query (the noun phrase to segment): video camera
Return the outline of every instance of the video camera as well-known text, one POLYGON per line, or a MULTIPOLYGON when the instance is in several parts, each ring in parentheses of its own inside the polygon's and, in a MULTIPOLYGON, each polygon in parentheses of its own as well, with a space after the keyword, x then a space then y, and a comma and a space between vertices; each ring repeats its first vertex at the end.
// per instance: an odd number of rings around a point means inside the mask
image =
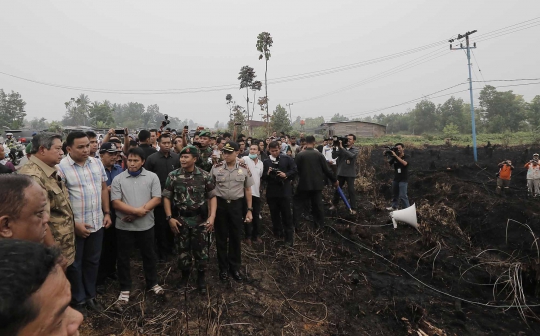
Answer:
POLYGON ((398 154, 399 148, 395 146, 389 147, 391 146, 385 146, 386 150, 384 151, 384 155, 389 156, 393 156, 392 153, 398 154))
POLYGON ((341 141, 343 147, 346 147, 348 143, 348 138, 346 135, 345 137, 333 136, 332 141, 333 139, 332 147, 339 147, 339 141, 341 141))
POLYGON ((169 118, 167 114, 164 114, 164 119, 161 123, 161 126, 162 128, 169 124, 170 124, 170 120, 167 119, 169 118))

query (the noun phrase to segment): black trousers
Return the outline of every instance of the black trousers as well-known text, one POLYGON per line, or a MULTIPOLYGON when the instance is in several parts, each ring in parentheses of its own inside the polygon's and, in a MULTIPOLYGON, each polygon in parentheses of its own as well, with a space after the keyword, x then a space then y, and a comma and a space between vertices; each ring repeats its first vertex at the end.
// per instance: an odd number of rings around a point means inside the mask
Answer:
POLYGON ((130 272, 130 258, 133 250, 136 246, 140 251, 143 262, 143 267, 146 283, 146 288, 149 289, 157 284, 157 262, 154 247, 154 226, 151 229, 143 231, 130 231, 117 229, 116 233, 118 246, 118 260, 117 264, 118 270, 118 277, 121 291, 131 291, 132 283, 130 272))
MULTIPOLYGON (((354 187, 354 185, 355 177, 351 177, 337 176, 339 183, 339 184, 342 189, 346 181, 347 185, 348 193, 351 209, 355 209, 357 208, 356 197, 356 193, 354 187)), ((340 199, 340 196, 336 188, 332 203, 336 207, 340 199)))
POLYGON ((97 285, 102 285, 107 277, 115 273, 116 273, 117 259, 117 243, 115 223, 116 219, 116 215, 115 211, 111 211, 111 219, 112 223, 110 227, 104 230, 102 248, 99 267, 97 281, 97 285))
POLYGON ((267 200, 269 207, 273 228, 274 235, 278 235, 279 236, 284 235, 286 242, 293 242, 294 234, 294 229, 293 222, 291 214, 291 197, 268 197, 267 200))
POLYGON ((229 202, 217 196, 217 204, 216 217, 214 225, 218 262, 220 272, 233 271, 239 271, 241 264, 241 234, 243 221, 242 219, 244 214, 242 214, 243 206, 243 198, 229 202))
POLYGON ((166 213, 165 215, 164 207, 161 205, 154 208, 154 215, 156 247, 156 252, 158 259, 166 259, 168 256, 173 255, 174 247, 174 235, 166 219, 166 213))
POLYGON ((300 216, 303 209, 308 209, 310 204, 312 213, 315 223, 315 228, 318 228, 324 226, 324 212, 322 196, 322 190, 298 190, 298 188, 294 196, 294 203, 293 220, 297 226, 300 221, 300 216))
POLYGON ((252 196, 252 202, 253 212, 252 210, 253 219, 251 223, 245 223, 244 226, 245 239, 250 239, 254 241, 258 239, 260 235, 260 218, 259 218, 261 207, 261 202, 259 197, 252 196))

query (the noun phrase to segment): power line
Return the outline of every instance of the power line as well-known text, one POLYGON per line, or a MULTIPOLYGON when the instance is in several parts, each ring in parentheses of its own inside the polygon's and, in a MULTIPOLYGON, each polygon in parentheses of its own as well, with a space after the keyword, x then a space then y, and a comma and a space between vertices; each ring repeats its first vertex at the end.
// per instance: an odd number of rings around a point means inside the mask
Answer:
MULTIPOLYGON (((436 96, 433 95, 450 89, 462 85, 469 83, 467 82, 463 82, 435 92, 401 103, 386 107, 370 110, 364 111, 359 113, 345 114, 343 115, 348 117, 353 118, 378 112, 401 106, 428 98, 433 99, 447 96, 468 91, 468 89, 457 91, 436 96)), ((496 88, 510 87, 521 86, 535 85, 540 84, 540 81, 536 82, 510 85, 498 86, 496 88)), ((504 81, 518 81, 521 79, 516 79, 512 80, 502 80, 482 81, 478 81, 481 82, 504 81)), ((540 80, 540 78, 536 78, 535 80, 540 80)), ((480 89, 472 89, 476 91, 480 89)), ((330 115, 326 115, 327 118, 330 115)))
POLYGON ((477 67, 480 74, 483 80, 485 81, 485 79, 479 65, 477 60, 476 58, 473 50, 471 50, 471 51, 473 55, 473 57, 475 61, 476 67, 477 67))
MULTIPOLYGON (((238 88, 238 84, 232 84, 186 88, 158 89, 110 89, 90 88, 60 84, 39 81, 15 75, 0 71, 0 74, 36 84, 70 90, 80 90, 99 93, 147 95, 152 94, 183 94, 232 90, 238 88)), ((422 46, 364 61, 331 68, 275 78, 269 80, 269 85, 278 84, 293 81, 302 80, 349 70, 386 61, 389 60, 406 56, 415 53, 431 49, 445 43, 446 39, 422 46)), ((527 29, 535 27, 540 25, 540 16, 532 19, 501 28, 495 30, 479 36, 478 41, 483 41, 527 29)))

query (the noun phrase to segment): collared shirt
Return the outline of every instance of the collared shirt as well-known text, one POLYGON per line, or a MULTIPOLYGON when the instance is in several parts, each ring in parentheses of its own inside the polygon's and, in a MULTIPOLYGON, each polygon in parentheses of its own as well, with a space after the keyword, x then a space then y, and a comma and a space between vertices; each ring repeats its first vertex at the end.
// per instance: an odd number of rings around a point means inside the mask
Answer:
POLYGON ((143 149, 143 150, 145 154, 145 159, 148 159, 150 155, 151 155, 157 152, 157 150, 151 146, 147 144, 141 144, 140 143, 139 148, 143 149))
POLYGON ((118 164, 114 164, 111 168, 111 170, 105 168, 105 171, 107 176, 107 180, 106 182, 107 186, 111 186, 112 183, 115 177, 121 174, 123 171, 122 167, 118 164))
POLYGON ((244 161, 252 174, 253 179, 254 183, 251 187, 252 192, 252 196, 259 197, 260 197, 260 182, 263 172, 263 164, 261 160, 257 158, 257 163, 252 159, 248 157, 244 157, 244 161))
POLYGON ((227 163, 224 161, 221 163, 214 165, 210 173, 215 182, 215 196, 228 200, 236 200, 244 197, 244 188, 251 187, 254 183, 251 172, 245 163, 237 161, 233 168, 228 168, 227 163))
POLYGON ((158 176, 162 190, 164 189, 165 183, 169 173, 179 168, 180 166, 179 155, 175 153, 167 153, 170 155, 166 156, 162 152, 158 152, 149 156, 146 160, 144 167, 147 170, 154 173, 158 176))
POLYGON ((19 170, 19 174, 27 175, 33 178, 47 193, 47 200, 50 211, 49 227, 55 241, 60 247, 68 265, 73 264, 75 257, 75 245, 74 218, 72 208, 69 199, 69 193, 64 183, 55 168, 49 166, 43 162, 34 155, 32 155, 26 164, 19 170))
POLYGON ((102 186, 102 182, 107 182, 107 175, 101 161, 95 159, 90 156, 82 166, 78 164, 68 155, 59 163, 58 167, 66 184, 76 223, 83 223, 93 226, 88 231, 95 232, 102 228, 103 224, 102 201, 101 202, 102 186))
MULTIPOLYGON (((120 200, 124 203, 137 208, 142 206, 155 197, 161 197, 161 187, 157 175, 143 168, 140 174, 135 177, 131 176, 127 170, 118 175, 113 181, 111 187, 111 201, 120 200)), ((116 229, 131 231, 144 231, 154 227, 154 211, 152 210, 142 217, 137 218, 131 222, 125 222, 121 220, 127 215, 116 209, 117 216, 115 225, 116 229)))

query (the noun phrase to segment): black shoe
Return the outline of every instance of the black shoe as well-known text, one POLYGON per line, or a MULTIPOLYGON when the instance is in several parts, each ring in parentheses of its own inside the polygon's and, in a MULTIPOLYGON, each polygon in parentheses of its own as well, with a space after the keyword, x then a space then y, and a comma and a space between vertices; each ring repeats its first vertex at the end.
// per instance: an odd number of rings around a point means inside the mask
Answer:
POLYGON ((88 314, 87 308, 85 303, 81 303, 77 304, 72 304, 71 307, 76 310, 82 314, 84 318, 87 318, 88 314))
POLYGON ((183 289, 188 286, 187 285, 189 280, 189 278, 191 271, 189 270, 182 270, 182 275, 181 279, 176 285, 177 289, 183 289))
POLYGON ((197 286, 201 294, 206 294, 207 291, 205 279, 205 272, 204 270, 202 271, 198 271, 197 286))
POLYGON ((239 271, 235 270, 236 271, 230 271, 230 273, 233 278, 234 279, 239 282, 243 280, 243 279, 239 271))
POLYGON ((97 294, 98 294, 102 295, 105 294, 106 290, 106 288, 104 284, 101 284, 96 286, 96 290, 97 294))
POLYGON ((220 280, 223 282, 224 282, 228 281, 229 277, 227 272, 220 272, 219 275, 220 280))
POLYGON ((87 304, 87 308, 95 312, 99 313, 103 311, 103 306, 98 302, 97 302, 95 298, 91 298, 93 299, 88 300, 86 304, 87 304))

